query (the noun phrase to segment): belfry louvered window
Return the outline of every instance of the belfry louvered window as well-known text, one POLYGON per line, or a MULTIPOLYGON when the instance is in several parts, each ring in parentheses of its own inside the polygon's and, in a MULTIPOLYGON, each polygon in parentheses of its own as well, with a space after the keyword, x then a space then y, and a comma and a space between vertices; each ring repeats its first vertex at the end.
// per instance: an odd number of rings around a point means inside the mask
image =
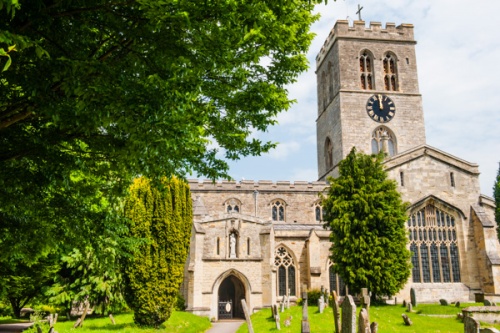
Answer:
POLYGON ((360 85, 361 89, 366 90, 370 90, 374 89, 373 70, 373 58, 368 52, 364 51, 359 57, 360 79, 360 85))

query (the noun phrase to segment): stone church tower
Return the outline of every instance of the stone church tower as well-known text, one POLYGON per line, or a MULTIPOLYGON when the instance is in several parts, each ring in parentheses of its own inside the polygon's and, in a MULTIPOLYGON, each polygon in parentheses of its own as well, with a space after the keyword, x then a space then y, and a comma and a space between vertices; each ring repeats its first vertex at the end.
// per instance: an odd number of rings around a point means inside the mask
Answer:
POLYGON ((321 200, 319 196, 328 186, 325 178, 338 175, 338 164, 350 151, 353 146, 366 153, 385 151, 388 155, 384 163, 389 177, 395 180, 404 201, 408 202, 408 247, 411 251, 412 274, 406 285, 397 295, 398 299, 409 299, 410 288, 416 289, 419 302, 434 302, 441 298, 451 301, 470 301, 477 296, 500 302, 500 245, 497 239, 493 199, 480 194, 478 166, 449 154, 426 144, 423 110, 418 84, 413 26, 409 24, 396 25, 373 22, 367 28, 364 21, 355 21, 352 27, 347 21, 338 20, 317 57, 318 111, 317 123, 318 181, 228 181, 218 182, 190 180, 193 203, 193 225, 189 257, 186 263, 181 291, 186 301, 188 311, 217 320, 243 316, 241 302, 243 298, 251 312, 270 307, 287 296, 294 303, 303 291, 324 288, 344 296, 348 287, 333 270, 330 255, 330 232, 323 228, 321 200))
POLYGON ((317 138, 319 180, 325 180, 327 176, 336 175, 338 163, 348 154, 353 146, 367 153, 377 152, 386 143, 390 156, 425 143, 425 130, 421 96, 419 92, 413 26, 409 24, 403 24, 397 27, 389 22, 384 29, 379 22, 372 22, 367 29, 364 21, 355 21, 353 27, 349 26, 348 21, 337 21, 316 59, 318 98, 317 138))

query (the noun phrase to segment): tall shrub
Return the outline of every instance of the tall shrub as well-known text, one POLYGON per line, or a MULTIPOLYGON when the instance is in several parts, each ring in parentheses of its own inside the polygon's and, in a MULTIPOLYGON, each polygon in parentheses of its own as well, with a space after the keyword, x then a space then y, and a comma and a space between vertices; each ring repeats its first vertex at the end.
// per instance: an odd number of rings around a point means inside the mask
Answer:
POLYGON ((164 179, 161 184, 154 185, 147 179, 142 177, 135 180, 130 190, 130 194, 125 205, 125 214, 130 220, 129 232, 131 237, 140 240, 132 258, 128 260, 125 266, 125 297, 129 307, 134 310, 134 321, 139 325, 157 327, 169 318, 176 301, 180 283, 182 282, 184 265, 188 254, 192 223, 192 206, 189 187, 186 183, 175 178, 164 179))

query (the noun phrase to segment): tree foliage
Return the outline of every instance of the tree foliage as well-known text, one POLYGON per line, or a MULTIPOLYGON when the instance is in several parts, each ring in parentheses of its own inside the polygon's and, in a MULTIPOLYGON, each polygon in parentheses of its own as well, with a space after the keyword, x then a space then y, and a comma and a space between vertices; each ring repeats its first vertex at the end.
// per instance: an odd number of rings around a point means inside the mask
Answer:
POLYGON ((192 224, 192 203, 188 184, 175 178, 164 180, 160 186, 154 186, 147 178, 142 177, 134 180, 125 207, 125 215, 130 218, 130 236, 145 240, 142 244, 138 245, 132 258, 127 261, 125 269, 126 292, 125 297, 130 308, 134 310, 134 321, 140 325, 157 327, 169 318, 176 301, 180 284, 183 278, 184 265, 188 255, 192 224))
POLYGON ((339 166, 339 178, 329 178, 330 185, 327 196, 323 198, 323 205, 325 212, 326 227, 331 230, 331 257, 334 269, 344 280, 352 292, 359 292, 361 288, 367 287, 375 295, 393 295, 403 287, 410 275, 410 253, 406 247, 407 239, 405 225, 406 219, 406 207, 397 191, 395 182, 388 179, 382 164, 383 155, 368 155, 358 153, 354 147, 339 166))
POLYGON ((307 67, 305 53, 312 39, 309 26, 317 18, 310 13, 316 1, 302 0, 286 1, 208 1, 146 0, 109 2, 100 0, 70 1, 48 0, 0 0, 0 71, 0 133, 0 253, 14 252, 29 260, 44 255, 63 243, 85 248, 87 242, 116 226, 108 212, 97 209, 103 197, 110 203, 123 195, 136 175, 160 178, 165 175, 185 176, 193 173, 211 178, 228 177, 228 160, 244 155, 259 155, 275 145, 251 137, 253 130, 264 131, 275 122, 275 115, 291 106, 285 86, 307 67))
POLYGON ((497 226, 497 234, 500 241, 500 227, 499 229, 500 223, 500 163, 499 165, 499 171, 498 169, 496 180, 493 189, 493 193, 496 206, 495 211, 495 218, 497 226))

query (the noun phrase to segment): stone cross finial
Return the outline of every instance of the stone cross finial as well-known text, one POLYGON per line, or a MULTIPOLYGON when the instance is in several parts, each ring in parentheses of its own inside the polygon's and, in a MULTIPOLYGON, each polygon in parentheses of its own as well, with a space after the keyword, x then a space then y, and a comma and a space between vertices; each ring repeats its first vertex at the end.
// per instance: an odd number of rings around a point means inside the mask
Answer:
POLYGON ((358 11, 355 13, 358 14, 359 20, 360 21, 362 21, 361 14, 361 10, 365 7, 361 7, 359 3, 358 6, 358 11))

